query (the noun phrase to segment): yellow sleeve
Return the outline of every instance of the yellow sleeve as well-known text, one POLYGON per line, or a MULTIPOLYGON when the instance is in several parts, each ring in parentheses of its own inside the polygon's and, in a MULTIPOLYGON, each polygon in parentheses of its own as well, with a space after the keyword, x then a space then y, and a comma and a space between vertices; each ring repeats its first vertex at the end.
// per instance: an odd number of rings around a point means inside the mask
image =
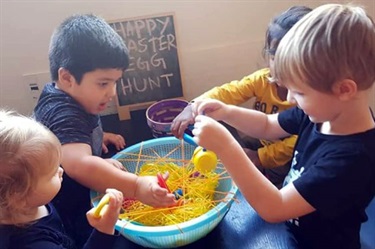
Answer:
POLYGON ((275 141, 272 143, 268 144, 263 147, 258 149, 258 155, 261 163, 264 168, 273 168, 285 165, 286 163, 290 161, 293 155, 294 146, 296 142, 297 138, 297 135, 292 135, 292 136, 282 139, 284 140, 275 141))
POLYGON ((257 71, 245 77, 240 80, 235 80, 224 84, 220 86, 215 87, 196 98, 197 99, 203 99, 207 98, 219 100, 227 104, 238 105, 243 103, 252 98, 256 97, 258 89, 263 89, 265 85, 269 84, 268 81, 269 69, 265 68, 257 71))

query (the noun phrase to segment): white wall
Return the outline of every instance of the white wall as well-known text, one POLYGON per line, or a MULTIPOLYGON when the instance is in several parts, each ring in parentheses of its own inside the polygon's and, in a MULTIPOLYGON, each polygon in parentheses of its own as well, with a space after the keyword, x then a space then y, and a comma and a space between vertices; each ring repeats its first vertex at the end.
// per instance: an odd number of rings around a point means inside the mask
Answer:
MULTIPOLYGON (((107 20, 114 20, 170 12, 174 12, 180 63, 185 97, 190 99, 198 95, 211 87, 234 79, 238 79, 264 65, 261 56, 265 30, 270 19, 275 15, 293 5, 305 5, 313 7, 330 1, 247 0, 237 1, 170 0, 160 1, 153 0, 143 1, 113 1, 65 0, 34 1, 0 0, 0 107, 8 106, 25 114, 31 113, 34 103, 30 95, 30 91, 24 80, 23 75, 41 72, 48 72, 48 47, 50 37, 55 27, 65 18, 75 13, 93 13, 101 16, 107 20)), ((371 16, 375 17, 375 0, 353 1, 366 7, 371 16)), ((375 91, 371 105, 375 110, 375 91)))

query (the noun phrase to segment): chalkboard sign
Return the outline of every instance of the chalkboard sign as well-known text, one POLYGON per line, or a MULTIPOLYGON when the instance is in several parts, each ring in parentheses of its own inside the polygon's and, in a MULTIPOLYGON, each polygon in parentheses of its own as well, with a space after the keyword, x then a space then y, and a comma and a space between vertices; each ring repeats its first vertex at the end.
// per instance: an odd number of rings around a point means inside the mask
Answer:
POLYGON ((183 96, 180 68, 179 63, 176 37, 173 14, 162 15, 133 19, 129 19, 108 23, 123 39, 129 50, 130 62, 129 68, 125 72, 117 84, 117 96, 119 115, 122 111, 123 106, 128 113, 128 106, 141 103, 148 103, 164 99, 175 98, 183 96))

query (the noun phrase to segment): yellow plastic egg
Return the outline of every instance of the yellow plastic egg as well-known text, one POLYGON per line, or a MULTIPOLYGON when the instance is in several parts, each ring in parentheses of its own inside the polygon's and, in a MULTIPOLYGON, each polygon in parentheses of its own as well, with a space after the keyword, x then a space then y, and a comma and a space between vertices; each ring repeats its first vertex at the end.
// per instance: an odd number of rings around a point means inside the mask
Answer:
POLYGON ((193 163, 195 166, 196 170, 202 173, 204 173, 212 171, 216 168, 217 164, 217 157, 215 153, 211 151, 203 149, 202 147, 198 146, 194 151, 192 158, 193 163))

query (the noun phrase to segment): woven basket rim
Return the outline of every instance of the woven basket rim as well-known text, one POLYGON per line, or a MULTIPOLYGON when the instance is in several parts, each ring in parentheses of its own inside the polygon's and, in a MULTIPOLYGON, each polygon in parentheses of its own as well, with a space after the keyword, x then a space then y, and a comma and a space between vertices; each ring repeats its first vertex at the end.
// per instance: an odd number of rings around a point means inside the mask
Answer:
POLYGON ((188 101, 180 99, 167 99, 165 100, 161 100, 156 102, 149 106, 146 110, 146 117, 149 122, 160 125, 164 125, 171 124, 171 122, 165 123, 167 122, 159 122, 152 119, 149 114, 151 109, 158 105, 169 102, 176 102, 183 103, 187 105, 188 103, 188 101))

